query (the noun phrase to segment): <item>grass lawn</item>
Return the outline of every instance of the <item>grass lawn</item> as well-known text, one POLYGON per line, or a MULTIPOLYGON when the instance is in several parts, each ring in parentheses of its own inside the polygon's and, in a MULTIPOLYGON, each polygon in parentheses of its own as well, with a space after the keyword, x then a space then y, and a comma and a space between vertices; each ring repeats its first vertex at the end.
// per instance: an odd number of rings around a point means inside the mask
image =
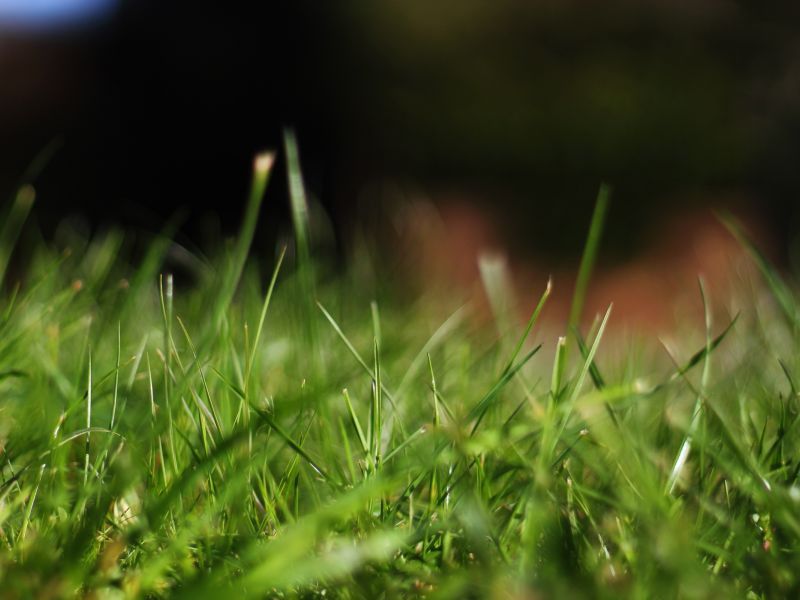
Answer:
POLYGON ((272 156, 259 156, 240 234, 212 258, 192 257, 198 274, 191 283, 163 272, 174 229, 167 225, 132 267, 130 236, 114 228, 85 241, 75 235, 68 251, 43 242, 26 248, 23 283, 7 282, 12 253, 33 201, 33 188, 22 187, 0 226, 0 275, 7 290, 0 307, 0 598, 516 598, 796 598, 800 589, 800 403, 798 399, 800 316, 796 295, 729 219, 760 271, 749 307, 738 316, 714 313, 703 284, 697 300, 707 305, 703 336, 674 347, 675 362, 639 347, 622 352, 603 335, 614 310, 579 332, 581 307, 600 237, 608 194, 602 188, 580 271, 570 324, 560 340, 542 336, 536 313, 521 328, 506 314, 476 333, 468 307, 443 297, 401 302, 397 282, 381 273, 380 260, 366 252, 334 276, 313 253, 296 148, 290 136, 286 142, 296 239, 286 254, 279 250, 266 278, 249 252, 261 199, 272 167, 272 156))

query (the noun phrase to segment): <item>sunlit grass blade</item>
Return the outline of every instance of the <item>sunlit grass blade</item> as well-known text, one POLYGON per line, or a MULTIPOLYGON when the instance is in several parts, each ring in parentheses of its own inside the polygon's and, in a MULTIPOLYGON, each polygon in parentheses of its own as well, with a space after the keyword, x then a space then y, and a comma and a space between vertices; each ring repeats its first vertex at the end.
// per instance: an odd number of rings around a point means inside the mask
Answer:
POLYGON ((590 366, 593 361, 604 332, 613 307, 613 305, 610 305, 599 328, 591 349, 583 364, 579 375, 569 397, 560 409, 560 427, 554 437, 550 429, 546 432, 545 439, 542 444, 542 451, 540 460, 545 461, 554 454, 556 446, 562 437, 581 390, 590 366))
POLYGON ((204 373, 198 359, 198 356, 190 336, 182 320, 178 317, 178 321, 183 331, 188 342, 198 370, 204 390, 210 406, 214 424, 217 429, 224 438, 225 434, 220 417, 215 405, 206 381, 204 373))
POLYGON ((92 371, 91 348, 90 346, 89 351, 88 382, 87 389, 87 403, 86 426, 87 434, 86 434, 85 457, 84 482, 84 487, 87 485, 89 469, 90 434, 91 424, 92 400, 92 371))
POLYGON ((711 310, 706 295, 702 278, 698 279, 704 309, 706 337, 706 345, 704 357, 704 364, 699 395, 697 397, 688 432, 685 437, 675 461, 666 486, 667 493, 672 494, 678 479, 683 470, 691 450, 692 440, 702 413, 702 406, 706 396, 710 373, 710 356, 712 348, 711 325, 711 310))
MULTIPOLYGON (((589 373, 595 386, 598 390, 602 390, 606 384, 595 362, 592 362, 589 367, 589 373)), ((572 330, 578 344, 581 355, 584 360, 588 357, 589 349, 580 333, 576 328, 572 330)))
MULTIPOLYGON (((329 321, 339 336, 359 363, 371 378, 375 380, 375 375, 356 350, 328 312, 318 301, 317 304, 320 309, 329 321)), ((407 437, 402 422, 402 418, 399 412, 394 398, 381 383, 381 389, 392 405, 403 439, 407 437)))
POLYGON ((17 540, 17 544, 20 544, 25 538, 30 521, 33 507, 42 479, 46 465, 42 464, 38 472, 36 481, 33 487, 33 491, 28 498, 22 523, 19 532, 17 540))
POLYGON ((264 152, 257 155, 254 159, 252 181, 248 200, 239 233, 233 250, 223 270, 219 275, 220 279, 219 287, 214 297, 215 302, 211 309, 210 316, 213 321, 215 330, 219 328, 233 296, 242 274, 254 236, 260 208, 275 159, 274 152, 264 152))
POLYGON ((669 376, 668 383, 683 376, 704 359, 709 352, 713 352, 720 344, 727 335, 733 328, 739 317, 738 313, 722 333, 712 340, 711 344, 705 346, 694 354, 691 358, 678 368, 676 372, 669 376))
POLYGON ((582 313, 589 282, 599 247, 611 193, 611 188, 606 184, 602 184, 599 191, 585 247, 580 265, 574 294, 568 322, 568 332, 578 326, 582 313))
POLYGON ((382 337, 381 334, 380 315, 378 306, 377 302, 373 300, 370 304, 373 326, 373 331, 375 339, 380 350, 382 337))
POLYGON ((343 389, 343 393, 350 418, 358 437, 363 452, 368 456, 370 455, 370 446, 361 428, 360 423, 351 402, 347 389, 343 389))
POLYGON ((167 297, 168 301, 165 305, 163 283, 163 278, 159 278, 159 292, 165 331, 164 339, 165 345, 165 356, 163 357, 164 367, 164 394, 165 408, 168 419, 168 435, 170 447, 170 453, 175 474, 179 473, 174 437, 174 430, 170 390, 171 386, 170 373, 170 347, 172 343, 171 324, 172 308, 173 286, 173 280, 171 275, 167 276, 167 297))
POLYGON ((548 280, 546 288, 526 328, 501 375, 502 378, 512 367, 516 359, 519 354, 528 335, 536 321, 546 301, 550 294, 552 287, 552 281, 548 280))
POLYGON ((550 403, 554 406, 558 404, 560 400, 562 387, 561 386, 565 367, 567 342, 566 337, 559 337, 557 342, 551 381, 550 398, 550 403))
POLYGON ((472 431, 473 435, 486 412, 499 393, 516 374, 539 350, 543 346, 539 345, 522 358, 515 366, 504 375, 469 413, 464 420, 464 424, 469 424, 475 421, 472 431))
MULTIPOLYGON (((108 430, 115 430, 115 423, 117 408, 119 381, 119 374, 121 354, 121 324, 118 320, 117 337, 117 351, 115 373, 114 391, 112 409, 108 430)), ((103 464, 107 461, 107 455, 108 447, 103 454, 104 457, 103 464)))
POLYGON ((383 458, 383 462, 387 462, 404 450, 422 436, 428 432, 428 428, 424 426, 410 434, 408 438, 396 447, 383 458))
MULTIPOLYGON (((126 367, 132 362, 137 361, 137 356, 135 356, 130 358, 101 377, 93 382, 92 387, 92 391, 96 390, 111 377, 126 367)), ((73 403, 69 406, 64 414, 68 416, 80 406, 82 402, 88 398, 89 390, 87 390, 73 403)), ((135 369, 131 376, 135 376, 135 369)), ((141 352, 138 357, 139 359, 141 356, 141 352)))
POLYGON ((257 406, 251 403, 252 410, 294 450, 298 454, 304 458, 332 487, 336 488, 339 484, 328 475, 324 468, 320 466, 314 458, 304 449, 299 445, 263 410, 257 406))
MULTIPOLYGON (((255 336, 253 343, 253 356, 257 352, 267 312, 272 296, 275 285, 286 251, 285 245, 281 251, 270 282, 264 302, 255 336)), ((248 364, 245 380, 245 393, 247 393, 253 361, 248 364)))

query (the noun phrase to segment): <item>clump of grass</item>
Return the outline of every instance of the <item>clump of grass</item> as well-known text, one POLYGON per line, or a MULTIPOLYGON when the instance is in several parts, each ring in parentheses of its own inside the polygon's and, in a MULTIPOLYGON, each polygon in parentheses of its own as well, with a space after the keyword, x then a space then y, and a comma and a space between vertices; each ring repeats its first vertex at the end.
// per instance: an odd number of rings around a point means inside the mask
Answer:
MULTIPOLYGON (((568 597, 573 598, 766 598, 795 596, 800 582, 800 474, 797 385, 799 332, 796 294, 728 219, 730 226, 754 255, 776 299, 741 316, 713 315, 706 301, 705 344, 677 348, 674 366, 633 356, 621 364, 604 356, 606 324, 615 317, 612 308, 586 332, 577 327, 608 197, 604 187, 592 227, 568 330, 561 339, 540 338, 538 318, 550 286, 525 327, 498 313, 499 335, 475 336, 467 324, 466 307, 440 319, 444 298, 412 307, 372 296, 375 287, 345 272, 336 278, 316 276, 295 140, 286 136, 297 244, 293 262, 279 253, 265 291, 248 251, 261 198, 273 163, 269 155, 256 158, 253 188, 238 241, 211 264, 210 274, 189 287, 161 272, 171 232, 161 232, 138 267, 127 264, 125 234, 111 229, 70 254, 41 245, 32 256, 26 281, 4 297, 0 325, 0 589, 3 597, 360 598, 568 597)), ((23 189, 0 232, 0 271, 4 271, 33 190, 23 189)), ((503 278, 487 278, 487 285, 503 286, 503 278)), ((508 290, 490 289, 498 299, 508 290)))

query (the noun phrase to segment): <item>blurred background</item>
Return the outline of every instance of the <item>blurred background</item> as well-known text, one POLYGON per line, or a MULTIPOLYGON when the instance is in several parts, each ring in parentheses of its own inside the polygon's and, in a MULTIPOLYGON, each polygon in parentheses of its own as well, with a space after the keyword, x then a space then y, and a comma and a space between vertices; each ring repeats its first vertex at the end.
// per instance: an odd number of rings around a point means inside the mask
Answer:
MULTIPOLYGON (((314 2, 221 2, 177 0, 0 0, 0 192, 8 198, 38 153, 55 151, 37 179, 36 220, 46 236, 67 216, 92 228, 112 220, 156 232, 175 211, 185 208, 180 235, 198 245, 237 229, 247 191, 253 154, 266 148, 281 148, 282 127, 296 128, 307 186, 330 217, 342 253, 353 225, 386 205, 384 196, 422 189, 435 206, 468 205, 478 219, 487 219, 514 253, 569 261, 581 250, 598 187, 603 180, 615 186, 603 252, 624 262, 644 247, 659 223, 679 212, 723 204, 756 216, 775 241, 779 258, 789 257, 800 226, 797 210, 800 175, 800 3, 735 0, 590 0, 314 2)), ((288 220, 287 191, 281 158, 262 212, 258 250, 270 253, 288 220)))

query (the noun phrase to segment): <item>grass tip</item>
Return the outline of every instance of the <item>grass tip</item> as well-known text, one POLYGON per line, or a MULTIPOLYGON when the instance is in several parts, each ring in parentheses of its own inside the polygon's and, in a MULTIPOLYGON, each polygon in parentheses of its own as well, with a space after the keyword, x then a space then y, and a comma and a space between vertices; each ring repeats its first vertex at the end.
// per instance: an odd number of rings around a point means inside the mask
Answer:
POLYGON ((275 153, 271 151, 268 151, 257 154, 254 160, 254 170, 260 174, 264 174, 270 171, 275 159, 275 153))
POLYGON ((26 184, 21 187, 18 192, 16 198, 17 202, 22 205, 29 205, 33 203, 35 199, 36 194, 35 190, 32 185, 26 184))

